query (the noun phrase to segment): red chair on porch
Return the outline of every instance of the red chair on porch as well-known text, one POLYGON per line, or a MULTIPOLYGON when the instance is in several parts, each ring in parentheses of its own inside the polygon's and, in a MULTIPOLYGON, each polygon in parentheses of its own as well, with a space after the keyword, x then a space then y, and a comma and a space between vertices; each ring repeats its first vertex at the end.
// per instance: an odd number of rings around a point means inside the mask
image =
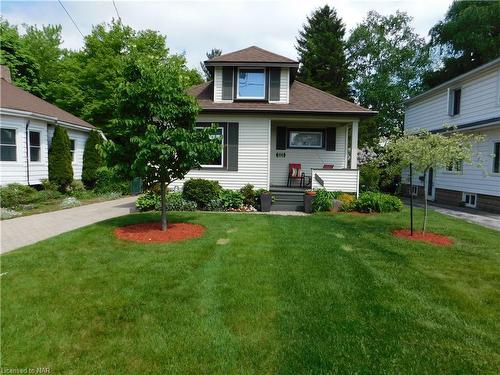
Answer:
POLYGON ((289 170, 287 183, 287 187, 291 187, 292 181, 297 180, 299 180, 300 187, 303 187, 304 185, 305 174, 302 172, 301 168, 301 164, 294 163, 290 163, 289 166, 289 170))

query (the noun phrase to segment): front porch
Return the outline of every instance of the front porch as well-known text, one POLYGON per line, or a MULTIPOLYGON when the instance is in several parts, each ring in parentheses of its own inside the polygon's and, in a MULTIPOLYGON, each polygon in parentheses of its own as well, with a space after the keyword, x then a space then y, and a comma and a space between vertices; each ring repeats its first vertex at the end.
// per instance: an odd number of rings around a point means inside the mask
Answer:
POLYGON ((271 125, 270 183, 271 190, 276 190, 281 193, 292 192, 297 193, 306 189, 313 189, 324 188, 330 191, 339 191, 358 194, 359 180, 359 172, 357 168, 358 134, 358 120, 353 120, 349 122, 344 119, 310 120, 303 120, 291 119, 289 120, 272 120, 271 125))

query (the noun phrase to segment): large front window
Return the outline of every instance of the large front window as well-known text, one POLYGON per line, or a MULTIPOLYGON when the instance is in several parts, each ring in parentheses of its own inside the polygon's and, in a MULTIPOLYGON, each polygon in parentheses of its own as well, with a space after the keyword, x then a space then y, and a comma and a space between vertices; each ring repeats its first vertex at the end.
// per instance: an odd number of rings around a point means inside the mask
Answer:
POLYGON ((41 149, 40 136, 40 132, 33 131, 29 131, 29 147, 30 161, 33 162, 39 162, 41 159, 40 151, 41 149))
POLYGON ((219 127, 216 132, 215 134, 211 135, 211 139, 217 138, 220 140, 221 146, 221 151, 218 157, 216 157, 213 161, 208 164, 200 166, 207 168, 206 167, 210 168, 210 167, 214 168, 219 167, 217 168, 223 167, 224 153, 224 129, 223 127, 219 127))
POLYGON ((265 99, 265 69, 244 69, 240 68, 238 71, 238 86, 237 97, 243 99, 265 99))
POLYGON ((323 148, 323 131, 310 131, 294 130, 290 130, 288 134, 288 148, 323 148))

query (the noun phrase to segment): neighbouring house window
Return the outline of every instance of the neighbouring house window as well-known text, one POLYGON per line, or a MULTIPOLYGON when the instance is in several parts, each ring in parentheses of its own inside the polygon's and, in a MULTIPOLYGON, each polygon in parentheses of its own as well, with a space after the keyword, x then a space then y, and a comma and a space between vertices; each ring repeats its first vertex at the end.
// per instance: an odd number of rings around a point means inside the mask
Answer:
POLYGON ((29 131, 29 147, 30 161, 33 162, 39 162, 41 157, 41 153, 40 132, 33 131, 29 131))
POLYGON ((464 191, 463 196, 463 201, 466 207, 476 207, 477 197, 477 195, 473 193, 465 193, 464 191))
POLYGON ((70 148, 71 156, 73 163, 75 160, 75 141, 74 139, 70 139, 70 148))
POLYGON ((451 163, 447 166, 446 171, 451 172, 462 172, 463 170, 463 161, 456 161, 451 163))
POLYGON ((290 130, 288 133, 288 148, 309 148, 318 149, 323 148, 324 131, 298 130, 290 130))
POLYGON ((450 99, 449 97, 450 102, 449 115, 451 116, 455 116, 459 114, 460 114, 461 100, 461 88, 459 88, 450 91, 450 99))
MULTIPOLYGON (((214 135, 211 136, 212 139, 217 138, 221 139, 220 140, 221 146, 221 152, 218 157, 211 162, 211 163, 204 165, 202 165, 202 167, 207 168, 212 168, 217 167, 219 168, 225 166, 223 165, 224 155, 224 129, 223 127, 219 127, 214 135)), ((199 128, 197 129, 201 129, 203 128, 199 128)))
POLYGON ((412 185, 412 195, 414 196, 418 196, 418 186, 414 185, 412 185))
POLYGON ((500 142, 496 142, 495 144, 494 142, 494 149, 493 154, 494 152, 493 165, 493 173, 500 173, 500 142))
POLYGON ((0 155, 1 153, 0 160, 3 161, 17 161, 16 133, 16 129, 6 129, 2 128, 0 132, 0 155))
POLYGON ((265 99, 265 69, 244 69, 240 68, 238 71, 237 94, 237 98, 246 99, 265 99))

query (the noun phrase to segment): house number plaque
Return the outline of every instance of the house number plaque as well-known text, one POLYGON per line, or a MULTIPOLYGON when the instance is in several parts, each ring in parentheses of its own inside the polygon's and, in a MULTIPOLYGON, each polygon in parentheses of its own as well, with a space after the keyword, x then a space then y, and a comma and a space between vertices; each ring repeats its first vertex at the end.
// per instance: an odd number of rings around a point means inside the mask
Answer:
POLYGON ((287 153, 281 152, 276 152, 276 157, 279 158, 285 158, 286 154, 287 153))

